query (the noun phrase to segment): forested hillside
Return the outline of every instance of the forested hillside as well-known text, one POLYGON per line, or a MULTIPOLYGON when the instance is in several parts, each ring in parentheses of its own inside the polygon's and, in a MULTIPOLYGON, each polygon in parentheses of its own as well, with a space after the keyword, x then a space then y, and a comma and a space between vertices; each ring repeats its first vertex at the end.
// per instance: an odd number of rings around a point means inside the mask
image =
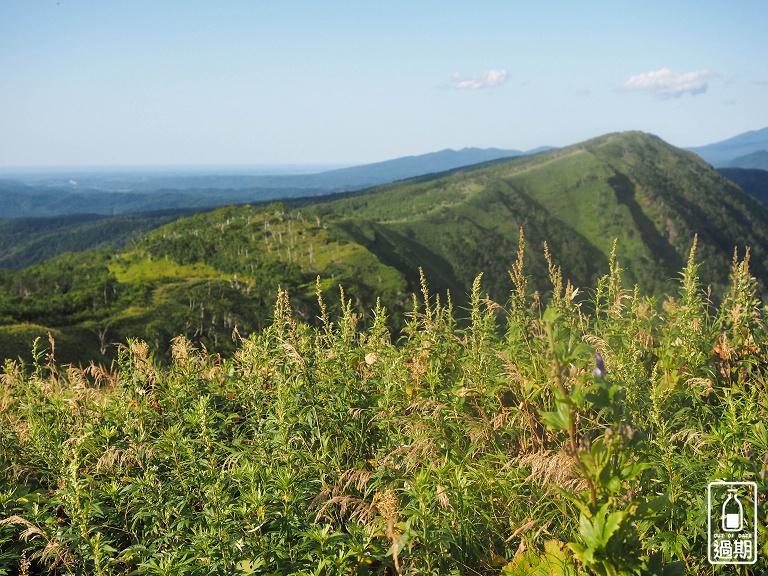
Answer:
POLYGON ((760 169, 732 168, 722 168, 717 170, 726 177, 741 187, 746 192, 757 199, 764 204, 768 205, 768 170, 760 169))
POLYGON ((148 341, 161 354, 168 352, 170 340, 181 333, 214 351, 229 353, 234 350, 233 335, 244 336, 267 326, 279 287, 290 291, 296 313, 310 320, 318 314, 316 303, 317 277, 321 277, 320 286, 332 292, 341 285, 359 313, 374 308, 377 296, 401 310, 407 297, 405 280, 400 272, 381 263, 363 247, 345 240, 316 219, 307 220, 299 212, 287 213, 283 204, 264 207, 229 207, 179 220, 149 233, 145 238, 118 251, 95 251, 65 254, 20 271, 0 271, 0 352, 4 358, 31 357, 31 342, 39 335, 45 344, 49 331, 55 339, 60 362, 108 362, 116 356, 115 344, 133 336, 148 341))
POLYGON ((21 269, 54 257, 64 252, 78 252, 94 249, 119 248, 130 242, 139 235, 184 216, 191 215, 195 211, 188 209, 173 210, 113 216, 102 216, 94 214, 81 214, 43 218, 0 218, 0 269, 21 269))

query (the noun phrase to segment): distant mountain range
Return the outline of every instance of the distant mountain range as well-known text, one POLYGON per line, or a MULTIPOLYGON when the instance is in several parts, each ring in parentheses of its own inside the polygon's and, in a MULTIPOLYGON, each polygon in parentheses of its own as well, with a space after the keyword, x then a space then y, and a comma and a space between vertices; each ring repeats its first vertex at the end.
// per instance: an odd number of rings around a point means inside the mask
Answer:
POLYGON ((313 195, 332 192, 356 190, 409 178, 499 159, 532 154, 551 148, 545 147, 525 152, 515 150, 464 148, 460 150, 449 149, 420 155, 408 156, 380 162, 343 168, 312 174, 275 175, 271 176, 198 176, 167 178, 152 180, 145 184, 145 188, 159 189, 169 188, 184 190, 207 188, 226 189, 268 188, 307 190, 313 195))
POLYGON ((755 152, 738 157, 732 160, 727 164, 726 168, 732 168, 755 169, 768 170, 768 150, 760 150, 755 152))
MULTIPOLYGON (((575 288, 590 286, 607 271, 613 242, 627 288, 637 283, 643 292, 658 295, 673 293, 696 234, 702 282, 713 285, 715 299, 727 282, 734 248, 751 248, 750 272, 763 282, 768 281, 768 208, 698 157, 642 132, 629 132, 602 136, 573 146, 526 156, 500 159, 335 196, 324 196, 262 206, 230 206, 180 219, 144 233, 120 249, 61 255, 21 271, 0 271, 0 349, 5 355, 28 354, 32 338, 53 333, 61 361, 107 361, 116 354, 112 343, 142 337, 160 351, 174 335, 183 334, 212 351, 231 352, 233 330, 243 336, 268 324, 279 286, 289 291, 296 314, 311 321, 322 314, 314 295, 317 276, 328 293, 343 285, 346 297, 362 319, 368 317, 379 295, 396 325, 409 304, 409 294, 420 289, 419 268, 423 270, 433 293, 449 291, 457 309, 465 308, 474 277, 483 272, 482 291, 501 303, 509 298, 511 287, 508 271, 517 257, 520 229, 526 237, 525 266, 529 294, 554 290, 544 242, 553 263, 561 266, 563 281, 570 280, 575 288)), ((338 309, 338 298, 329 294, 327 302, 338 309)), ((573 290, 563 297, 580 297, 573 290)))
MULTIPOLYGON (((29 218, 81 214, 114 215, 162 210, 210 208, 231 203, 260 202, 282 199, 320 196, 339 192, 354 191, 409 178, 442 172, 480 163, 550 151, 552 147, 543 147, 530 151, 470 148, 442 151, 315 173, 260 175, 236 174, 160 174, 149 172, 127 174, 63 172, 58 176, 50 174, 13 179, 0 179, 0 218, 29 218)), ((720 142, 688 149, 716 167, 760 169, 768 170, 768 127, 760 130, 745 133, 720 142)))
POLYGON ((44 217, 86 213, 112 215, 166 209, 211 207, 227 204, 321 195, 366 188, 403 179, 509 157, 515 157, 548 149, 542 148, 528 152, 494 149, 465 148, 459 151, 448 149, 437 152, 311 174, 246 175, 225 174, 154 176, 150 173, 116 176, 108 173, 81 178, 76 172, 42 177, 29 176, 24 180, 0 179, 0 204, 3 208, 1 217, 44 217))
POLYGON ((720 142, 698 147, 687 148, 687 150, 695 153, 717 168, 725 167, 744 168, 756 168, 768 170, 768 127, 758 130, 750 131, 720 142))

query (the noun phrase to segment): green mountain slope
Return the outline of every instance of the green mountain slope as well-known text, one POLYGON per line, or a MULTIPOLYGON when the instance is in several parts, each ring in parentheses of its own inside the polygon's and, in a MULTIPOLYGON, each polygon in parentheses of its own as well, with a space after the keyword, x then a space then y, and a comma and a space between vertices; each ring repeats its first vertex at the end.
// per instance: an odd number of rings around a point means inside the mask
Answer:
POLYGON ((696 156, 673 147, 651 135, 635 132, 609 135, 570 147, 532 156, 463 169, 449 174, 377 188, 372 192, 318 205, 313 211, 331 221, 386 262, 396 265, 413 279, 415 262, 422 264, 429 278, 444 287, 466 289, 473 276, 482 271, 493 298, 505 298, 509 287, 506 271, 515 257, 519 227, 524 227, 530 250, 530 271, 538 289, 547 289, 542 243, 546 240, 555 260, 562 265, 564 275, 578 285, 590 285, 596 274, 605 272, 614 238, 620 262, 627 270, 627 279, 655 293, 670 289, 670 279, 677 275, 697 233, 704 280, 720 285, 724 283, 735 246, 751 246, 753 269, 763 278, 768 270, 768 210, 715 171, 696 156))
POLYGON ((163 211, 129 214, 117 216, 107 216, 92 214, 67 215, 44 218, 0 218, 0 269, 18 269, 27 267, 53 257, 63 252, 76 252, 88 250, 119 247, 131 241, 136 235, 153 229, 195 212, 189 208, 163 211))
POLYGON ((764 204, 768 205, 768 170, 739 168, 722 168, 717 171, 741 187, 746 192, 757 199, 764 204))
POLYGON ((233 203, 263 203, 293 198, 318 196, 345 190, 353 190, 410 177, 449 170, 476 163, 527 154, 516 150, 466 148, 458 151, 448 149, 438 152, 312 174, 254 175, 206 175, 170 176, 137 171, 131 174, 108 173, 43 175, 34 177, 19 175, 20 180, 0 179, 0 204, 3 208, 0 220, 0 268, 18 269, 35 264, 63 252, 122 246, 137 233, 153 229, 182 216, 233 203))

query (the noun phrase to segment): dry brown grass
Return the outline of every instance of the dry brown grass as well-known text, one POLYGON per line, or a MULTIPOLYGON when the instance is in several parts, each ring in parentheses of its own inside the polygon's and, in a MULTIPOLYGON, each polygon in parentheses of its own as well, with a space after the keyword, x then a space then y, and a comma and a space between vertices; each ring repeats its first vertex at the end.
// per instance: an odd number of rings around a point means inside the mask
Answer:
POLYGON ((523 455, 511 461, 507 466, 516 466, 524 468, 530 468, 531 472, 526 480, 542 485, 552 484, 564 490, 571 492, 579 492, 587 489, 587 485, 579 470, 576 462, 573 457, 562 451, 543 450, 538 452, 523 455))

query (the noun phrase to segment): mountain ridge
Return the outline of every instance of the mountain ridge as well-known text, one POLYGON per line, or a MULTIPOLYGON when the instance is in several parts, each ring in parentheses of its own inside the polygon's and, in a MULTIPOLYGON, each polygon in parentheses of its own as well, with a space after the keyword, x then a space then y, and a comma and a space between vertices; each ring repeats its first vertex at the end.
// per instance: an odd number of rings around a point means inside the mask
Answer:
MULTIPOLYGON (((69 175, 56 180, 45 180, 45 185, 37 187, 12 178, 0 178, 0 203, 3 207, 0 223, 0 248, 5 249, 0 261, 0 268, 21 268, 51 257, 65 250, 82 250, 98 247, 119 246, 130 238, 132 224, 135 234, 169 222, 169 213, 188 214, 192 211, 205 211, 231 203, 290 201, 299 198, 320 198, 347 190, 330 187, 285 187, 291 178, 304 176, 285 176, 279 188, 158 190, 151 192, 105 192, 95 187, 66 185, 69 175), (13 219, 22 219, 24 225, 37 231, 37 236, 24 232, 13 219), (94 215, 114 218, 112 226, 102 218, 93 218, 94 215)), ((458 150, 450 149, 350 168, 361 187, 360 179, 370 179, 366 174, 374 170, 373 182, 379 182, 456 169, 478 161, 485 162, 533 153, 549 147, 544 147, 533 151, 469 148, 458 150)), ((220 180, 213 178, 212 183, 230 183, 240 177, 229 175, 220 180)), ((126 184, 114 181, 108 173, 99 178, 108 178, 111 185, 121 188, 126 184)), ((189 181, 199 185, 207 180, 208 176, 198 176, 189 181)), ((334 182, 336 170, 331 170, 326 182, 334 182)), ((312 180, 305 180, 297 183, 303 185, 312 180)), ((359 188, 351 185, 353 192, 359 188)))
POLYGON ((684 148, 700 156, 715 167, 727 167, 729 163, 740 157, 745 156, 763 150, 768 150, 768 127, 757 130, 752 130, 721 141, 702 146, 684 148))
MULTIPOLYGON (((607 262, 613 238, 619 238, 620 253, 624 253, 630 274, 644 279, 659 288, 675 275, 686 258, 695 234, 699 233, 700 253, 720 252, 728 241, 717 232, 721 224, 698 229, 691 222, 705 222, 714 220, 696 208, 701 189, 707 192, 708 209, 739 215, 722 218, 738 240, 727 248, 727 256, 718 260, 727 266, 735 244, 760 244, 756 251, 763 257, 766 238, 762 225, 755 227, 762 232, 759 240, 750 232, 737 235, 739 217, 748 223, 755 213, 768 219, 767 209, 712 169, 696 155, 674 148, 656 137, 637 132, 604 135, 585 142, 523 159, 514 159, 487 167, 467 168, 452 173, 446 178, 463 178, 462 184, 440 182, 441 178, 409 185, 411 209, 394 213, 386 208, 387 200, 381 193, 391 189, 403 199, 397 185, 379 187, 376 194, 357 195, 344 201, 336 216, 342 224, 356 215, 396 229, 416 237, 423 235, 438 212, 458 212, 450 217, 462 222, 466 191, 493 195, 492 190, 505 189, 507 199, 514 197, 521 203, 535 201, 567 228, 571 237, 579 235, 601 254, 603 263, 607 262), (416 207, 416 198, 433 195, 433 202, 416 207), (616 214, 615 222, 600 216, 601 210, 616 214), (454 192, 438 194, 433 190, 452 185, 454 192), (414 222, 423 216, 423 220, 411 226, 406 222, 414 222), (387 219, 378 217, 387 211, 387 219), (719 198, 724 190, 726 199, 719 198)), ((510 213, 508 217, 516 222, 496 239, 511 251, 515 250, 517 229, 529 221, 524 214, 510 213)), ((317 209, 326 215, 335 210, 330 202, 317 209)), ((584 284, 588 276, 576 274, 573 281, 584 284)), ((570 252, 568 242, 562 242, 563 253, 570 252)), ((713 267, 706 263, 702 266, 709 275, 713 267)), ((438 243, 432 242, 432 249, 440 254, 438 243)), ((717 282, 725 280, 720 272, 717 282)), ((463 285, 470 278, 464 274, 463 285)), ((583 272, 590 267, 582 263, 583 272)))
POLYGON ((768 150, 764 149, 759 150, 745 155, 739 156, 729 161, 725 168, 734 168, 755 169, 768 170, 768 150))

